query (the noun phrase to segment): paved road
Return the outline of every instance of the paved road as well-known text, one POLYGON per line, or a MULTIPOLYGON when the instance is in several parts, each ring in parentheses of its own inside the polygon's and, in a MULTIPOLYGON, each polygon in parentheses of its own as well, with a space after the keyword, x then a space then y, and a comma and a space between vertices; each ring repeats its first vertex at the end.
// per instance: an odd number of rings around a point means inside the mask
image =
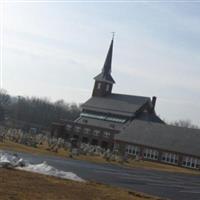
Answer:
POLYGON ((200 200, 200 176, 163 172, 138 168, 134 169, 127 168, 109 164, 96 164, 88 162, 69 159, 60 158, 53 156, 43 156, 45 155, 36 156, 28 154, 23 153, 19 153, 20 156, 29 161, 33 163, 39 163, 43 161, 47 161, 47 163, 61 170, 74 172, 75 173, 82 178, 87 180, 91 180, 112 185, 132 189, 136 191, 144 192, 148 194, 159 196, 164 198, 168 198, 172 200, 200 200))

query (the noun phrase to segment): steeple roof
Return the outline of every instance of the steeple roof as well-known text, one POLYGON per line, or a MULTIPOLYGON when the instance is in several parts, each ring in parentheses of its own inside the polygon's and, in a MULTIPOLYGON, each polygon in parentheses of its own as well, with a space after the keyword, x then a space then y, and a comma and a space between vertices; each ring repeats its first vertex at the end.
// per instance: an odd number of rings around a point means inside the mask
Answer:
POLYGON ((113 38, 112 38, 110 46, 107 54, 106 59, 104 63, 104 65, 101 73, 94 78, 95 80, 104 82, 113 83, 111 84, 115 83, 115 82, 111 75, 111 69, 112 61, 113 45, 113 38))

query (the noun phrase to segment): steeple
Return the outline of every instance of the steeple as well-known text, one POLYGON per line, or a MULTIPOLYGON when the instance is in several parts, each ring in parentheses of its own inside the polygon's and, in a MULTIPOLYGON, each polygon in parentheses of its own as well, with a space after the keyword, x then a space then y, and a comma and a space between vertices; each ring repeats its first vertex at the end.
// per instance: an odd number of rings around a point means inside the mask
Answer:
POLYGON ((107 54, 106 59, 104 63, 104 65, 102 69, 102 72, 94 78, 97 81, 101 81, 111 83, 113 83, 111 84, 115 83, 115 82, 111 75, 112 58, 113 50, 113 42, 114 38, 112 38, 110 46, 107 54))
POLYGON ((109 49, 103 66, 102 71, 102 72, 95 77, 94 76, 95 81, 95 85, 94 87, 92 96, 97 96, 102 97, 111 94, 112 90, 112 86, 115 82, 111 75, 112 58, 113 50, 113 46, 114 36, 111 41, 109 49))

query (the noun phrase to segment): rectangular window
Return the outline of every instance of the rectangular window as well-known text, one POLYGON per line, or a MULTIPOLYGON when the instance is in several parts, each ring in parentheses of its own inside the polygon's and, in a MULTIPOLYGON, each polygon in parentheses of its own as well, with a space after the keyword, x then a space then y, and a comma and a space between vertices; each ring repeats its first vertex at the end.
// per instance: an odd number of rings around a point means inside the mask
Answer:
POLYGON ((79 133, 81 129, 81 127, 77 126, 75 128, 75 132, 79 133))
POLYGON ((98 83, 97 85, 97 89, 101 89, 101 83, 98 83))
POLYGON ((178 155, 173 153, 163 152, 162 155, 162 161, 166 163, 175 164, 179 163, 178 162, 178 155))
POLYGON ((110 85, 108 83, 106 86, 106 91, 108 92, 110 88, 110 85))
POLYGON ((128 152, 128 154, 132 155, 136 155, 134 156, 139 155, 140 151, 140 147, 132 145, 127 145, 126 148, 126 152, 128 152))
POLYGON ((72 125, 68 124, 65 126, 66 130, 70 131, 72 127, 72 125))
POLYGON ((198 168, 199 167, 198 164, 199 162, 200 164, 200 160, 196 159, 197 158, 186 156, 184 156, 182 162, 182 166, 190 168, 198 168))
POLYGON ((110 137, 111 133, 110 135, 110 132, 104 131, 104 137, 108 137, 106 138, 110 137))
POLYGON ((100 130, 94 130, 93 133, 94 136, 99 136, 100 132, 100 130))
POLYGON ((85 133, 83 134, 89 134, 91 130, 88 128, 84 128, 83 132, 85 133))
POLYGON ((143 153, 144 158, 152 160, 158 160, 158 154, 159 152, 158 151, 153 149, 145 148, 144 151, 144 155, 143 153))

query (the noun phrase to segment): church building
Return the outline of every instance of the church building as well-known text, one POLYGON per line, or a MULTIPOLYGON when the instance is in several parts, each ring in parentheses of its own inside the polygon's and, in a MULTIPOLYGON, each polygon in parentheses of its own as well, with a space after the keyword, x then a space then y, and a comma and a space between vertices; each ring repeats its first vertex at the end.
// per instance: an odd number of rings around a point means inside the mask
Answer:
POLYGON ((166 163, 186 167, 200 169, 200 130, 198 129, 181 128, 165 124, 157 115, 155 110, 156 102, 156 96, 150 97, 129 95, 113 93, 112 90, 115 82, 111 74, 113 47, 114 40, 112 39, 101 73, 94 77, 95 82, 91 98, 84 103, 81 107, 82 108, 80 116, 75 121, 61 120, 52 124, 52 136, 66 139, 75 138, 80 142, 87 143, 94 145, 98 145, 106 149, 118 149, 121 154, 125 154, 131 156, 137 156, 143 159, 166 163))

